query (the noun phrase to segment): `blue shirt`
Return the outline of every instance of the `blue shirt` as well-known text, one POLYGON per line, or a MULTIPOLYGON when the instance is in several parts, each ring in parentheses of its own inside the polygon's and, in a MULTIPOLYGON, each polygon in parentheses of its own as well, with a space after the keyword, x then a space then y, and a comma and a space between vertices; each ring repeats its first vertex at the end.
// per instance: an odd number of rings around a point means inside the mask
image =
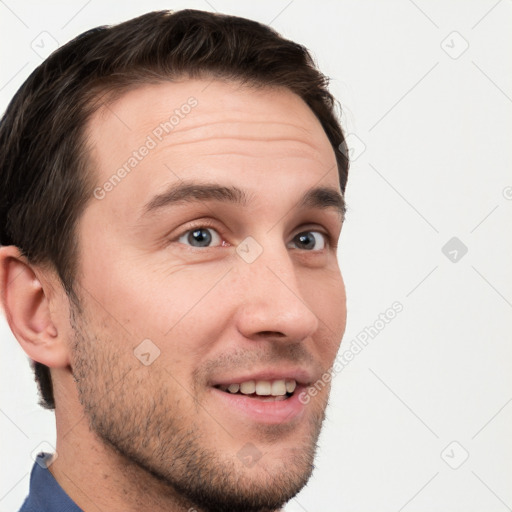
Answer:
POLYGON ((55 479, 47 467, 46 462, 51 458, 51 454, 42 452, 37 455, 36 461, 31 471, 29 493, 22 506, 19 512, 83 512, 66 493, 55 479))

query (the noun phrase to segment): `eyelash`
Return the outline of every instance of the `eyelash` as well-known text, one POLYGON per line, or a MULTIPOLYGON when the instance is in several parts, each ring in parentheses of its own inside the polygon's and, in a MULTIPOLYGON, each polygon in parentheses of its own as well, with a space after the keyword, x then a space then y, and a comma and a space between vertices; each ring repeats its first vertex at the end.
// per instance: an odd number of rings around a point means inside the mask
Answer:
MULTIPOLYGON (((169 242, 176 242, 183 236, 193 231, 203 228, 213 229, 218 232, 221 238, 223 238, 221 231, 217 227, 215 223, 208 220, 205 220, 200 223, 190 226, 185 230, 171 240, 169 242)), ((312 253, 320 253, 325 250, 329 247, 335 247, 333 244, 333 238, 328 232, 315 228, 307 229, 297 232, 294 237, 305 232, 311 231, 321 233, 325 237, 326 243, 326 248, 319 250, 313 250, 309 251, 305 250, 305 252, 312 253)), ((197 250, 214 249, 221 246, 203 247, 205 248, 189 246, 187 244, 186 248, 187 247, 193 250, 197 250)))

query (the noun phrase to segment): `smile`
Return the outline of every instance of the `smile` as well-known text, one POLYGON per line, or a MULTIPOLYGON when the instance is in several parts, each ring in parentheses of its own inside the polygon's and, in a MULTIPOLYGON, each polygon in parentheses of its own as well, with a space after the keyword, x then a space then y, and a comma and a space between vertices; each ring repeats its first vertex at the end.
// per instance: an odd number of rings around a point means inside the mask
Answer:
POLYGON ((220 385, 216 386, 217 389, 235 395, 235 394, 244 395, 259 399, 263 401, 276 401, 285 400, 292 396, 297 386, 297 382, 293 379, 280 379, 278 380, 251 380, 238 383, 232 383, 228 385, 220 385))
MULTIPOLYGON (((222 391, 221 386, 210 387, 213 399, 221 404, 223 417, 234 416, 236 420, 249 421, 253 423, 271 425, 282 424, 300 420, 304 414, 307 407, 299 398, 301 392, 305 390, 306 386, 297 384, 293 392, 287 392, 283 395, 259 394, 256 391, 256 382, 254 382, 255 391, 251 393, 245 393, 238 391, 234 393, 226 389, 222 391)), ((249 387, 243 389, 251 389, 249 387)))

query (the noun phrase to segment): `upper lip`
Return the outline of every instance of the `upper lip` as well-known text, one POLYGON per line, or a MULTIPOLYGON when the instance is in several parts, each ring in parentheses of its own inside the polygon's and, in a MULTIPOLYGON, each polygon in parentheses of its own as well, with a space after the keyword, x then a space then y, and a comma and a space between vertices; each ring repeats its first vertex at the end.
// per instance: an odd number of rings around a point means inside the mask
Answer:
POLYGON ((237 375, 230 374, 230 376, 225 378, 221 377, 215 379, 211 381, 211 386, 228 385, 236 383, 241 383, 250 381, 295 380, 300 385, 310 385, 313 381, 312 372, 304 368, 294 368, 286 369, 282 368, 269 369, 267 368, 255 372, 237 375))

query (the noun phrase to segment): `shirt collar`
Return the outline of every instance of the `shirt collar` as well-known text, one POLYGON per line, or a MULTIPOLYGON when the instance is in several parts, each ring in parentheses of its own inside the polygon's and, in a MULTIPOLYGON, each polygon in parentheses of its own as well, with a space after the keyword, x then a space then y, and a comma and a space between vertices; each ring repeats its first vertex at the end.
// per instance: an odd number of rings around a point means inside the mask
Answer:
POLYGON ((47 467, 47 462, 51 459, 52 454, 41 452, 37 456, 31 472, 29 493, 19 512, 30 512, 34 511, 41 512, 83 512, 61 487, 47 467))

